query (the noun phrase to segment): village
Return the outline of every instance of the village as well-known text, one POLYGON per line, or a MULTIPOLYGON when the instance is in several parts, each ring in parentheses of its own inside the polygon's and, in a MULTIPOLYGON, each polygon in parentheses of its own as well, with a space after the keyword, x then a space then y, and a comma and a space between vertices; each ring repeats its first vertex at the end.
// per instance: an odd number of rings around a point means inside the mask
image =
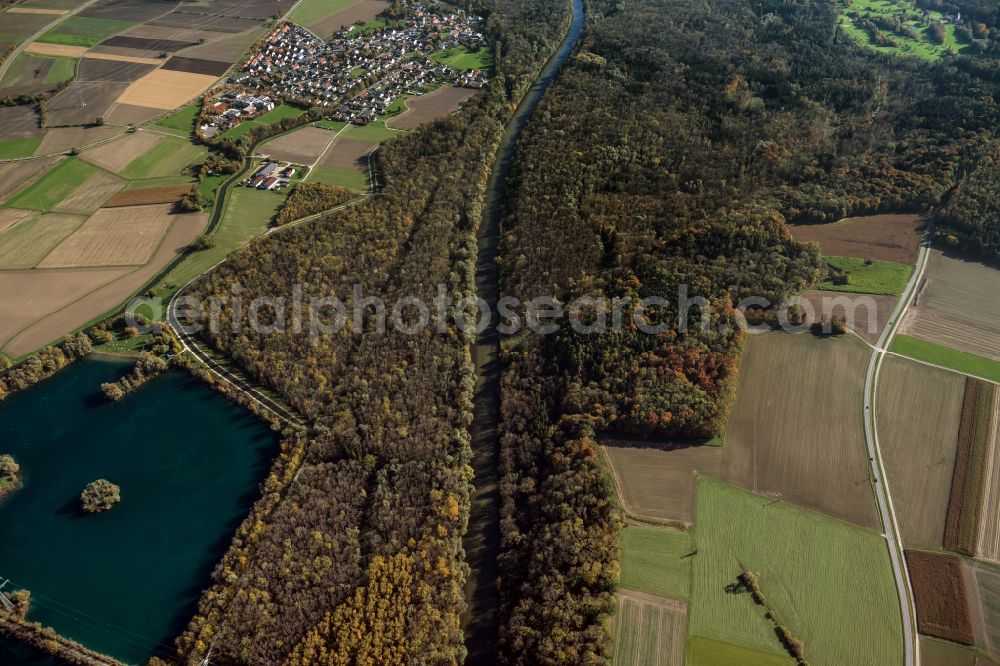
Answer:
POLYGON ((327 41, 298 25, 283 22, 247 58, 240 70, 210 102, 201 130, 208 138, 268 112, 281 100, 330 109, 332 119, 363 125, 391 112, 394 103, 401 97, 422 95, 444 85, 480 89, 487 83, 487 72, 483 69, 458 69, 436 61, 432 55, 455 49, 475 54, 488 45, 481 31, 482 18, 464 13, 437 14, 418 3, 409 4, 406 18, 352 26, 336 33, 327 41))

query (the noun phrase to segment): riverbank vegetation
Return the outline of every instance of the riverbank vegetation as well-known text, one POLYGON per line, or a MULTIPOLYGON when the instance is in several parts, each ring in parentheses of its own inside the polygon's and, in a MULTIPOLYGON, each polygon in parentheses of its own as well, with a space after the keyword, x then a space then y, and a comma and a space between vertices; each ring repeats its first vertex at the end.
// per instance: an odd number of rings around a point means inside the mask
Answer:
POLYGON ((87 513, 97 513, 109 510, 121 501, 120 487, 105 479, 99 479, 88 484, 84 489, 80 496, 82 509, 87 513))
MULTIPOLYGON (((242 284, 245 301, 224 306, 219 329, 205 336, 257 380, 274 389, 313 424, 309 432, 289 436, 256 505, 213 575, 214 584, 203 594, 198 613, 178 642, 183 662, 211 656, 226 663, 264 665, 303 660, 321 652, 374 663, 452 664, 466 657, 461 625, 467 569, 461 543, 468 522, 471 472, 469 427, 475 376, 468 349, 473 334, 451 326, 431 327, 413 336, 392 329, 383 334, 357 335, 348 330, 313 338, 290 324, 265 333, 246 327, 234 335, 232 323, 248 319, 247 305, 256 295, 289 296, 294 284, 302 285, 302 298, 335 296, 353 306, 352 283, 390 302, 409 295, 432 302, 440 283, 458 297, 474 294, 476 239, 487 181, 509 114, 567 27, 568 7, 562 0, 489 0, 487 32, 504 54, 495 81, 458 113, 384 143, 376 159, 386 185, 378 198, 255 242, 237 253, 189 290, 194 297, 231 297, 231 284, 242 284), (392 605, 391 623, 368 613, 372 605, 392 605)), ((368 323, 374 327, 377 319, 369 310, 368 323)))
POLYGON ((20 484, 20 468, 12 456, 3 453, 0 457, 0 500, 16 490, 20 484))

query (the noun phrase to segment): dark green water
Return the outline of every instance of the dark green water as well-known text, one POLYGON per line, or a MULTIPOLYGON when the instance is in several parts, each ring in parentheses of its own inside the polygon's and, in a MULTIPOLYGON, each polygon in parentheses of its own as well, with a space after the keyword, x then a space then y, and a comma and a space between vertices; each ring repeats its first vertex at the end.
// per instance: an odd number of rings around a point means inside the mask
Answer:
MULTIPOLYGON (((0 404, 0 453, 11 453, 21 466, 25 486, 0 505, 0 576, 33 593, 32 611, 29 616, 92 648, 131 663, 144 663, 149 656, 170 650, 173 637, 183 629, 212 570, 257 495, 257 484, 265 477, 276 451, 276 437, 265 424, 184 373, 170 371, 117 404, 106 402, 98 386, 128 371, 129 363, 92 356, 0 404), (85 484, 104 477, 121 486, 122 502, 109 512, 92 516, 80 513, 78 497, 85 484)), ((0 663, 48 666, 51 662, 9 644, 0 644, 0 663)))

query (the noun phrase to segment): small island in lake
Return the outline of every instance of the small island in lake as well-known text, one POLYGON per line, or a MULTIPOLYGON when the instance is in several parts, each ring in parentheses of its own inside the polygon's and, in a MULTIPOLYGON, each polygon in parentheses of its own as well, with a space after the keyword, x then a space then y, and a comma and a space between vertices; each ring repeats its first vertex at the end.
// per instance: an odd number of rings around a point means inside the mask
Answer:
POLYGON ((120 493, 120 487, 104 479, 99 479, 87 485, 80 496, 82 504, 83 510, 88 513, 95 513, 105 511, 111 509, 121 500, 120 493))
POLYGON ((19 488, 20 484, 20 469, 13 457, 7 454, 0 455, 0 499, 2 499, 19 488))

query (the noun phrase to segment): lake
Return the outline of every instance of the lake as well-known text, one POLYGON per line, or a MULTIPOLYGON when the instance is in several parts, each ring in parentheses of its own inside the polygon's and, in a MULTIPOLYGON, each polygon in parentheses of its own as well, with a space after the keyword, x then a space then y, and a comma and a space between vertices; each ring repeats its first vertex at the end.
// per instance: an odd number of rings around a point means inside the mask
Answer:
MULTIPOLYGON (((20 465, 24 486, 0 504, 0 579, 10 578, 15 587, 32 591, 32 609, 28 618, 51 626, 66 636, 129 663, 143 663, 152 655, 172 651, 172 639, 184 628, 211 573, 258 494, 257 484, 265 478, 277 449, 277 437, 263 422, 185 373, 170 370, 118 403, 108 403, 100 392, 100 385, 129 371, 131 362, 93 355, 74 364, 45 381, 0 403, 0 453, 11 453, 20 465), (122 502, 110 511, 92 516, 81 513, 78 496, 87 483, 104 477, 121 487, 122 502)), ((0 645, 0 663, 47 665, 51 662, 9 643, 0 645)))

